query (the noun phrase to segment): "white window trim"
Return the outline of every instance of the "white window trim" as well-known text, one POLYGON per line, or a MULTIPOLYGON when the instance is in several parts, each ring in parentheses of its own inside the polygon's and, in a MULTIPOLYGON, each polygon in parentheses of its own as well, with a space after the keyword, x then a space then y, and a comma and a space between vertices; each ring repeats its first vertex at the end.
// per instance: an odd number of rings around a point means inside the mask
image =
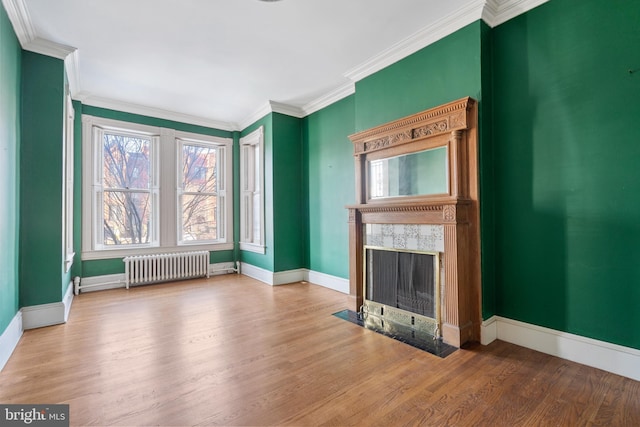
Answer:
POLYGON ((81 256, 83 260, 93 260, 119 258, 130 255, 160 253, 184 250, 186 246, 190 250, 220 251, 233 249, 233 203, 225 203, 225 230, 228 241, 220 243, 199 242, 179 245, 177 239, 177 197, 176 138, 212 142, 228 147, 225 151, 225 178, 228 194, 232 194, 232 139, 182 132, 175 130, 91 116, 82 115, 83 130, 82 175, 82 251, 81 256), (135 132, 158 137, 159 141, 155 155, 160 166, 160 175, 155 182, 159 184, 159 199, 155 214, 162 213, 156 220, 156 228, 157 238, 155 244, 135 247, 98 249, 94 246, 95 238, 97 231, 93 225, 94 207, 92 185, 95 179, 93 175, 97 153, 93 138, 94 125, 110 130, 129 132, 135 132))
POLYGON ((73 240, 74 236, 73 232, 74 170, 74 120, 75 114, 70 94, 69 94, 67 85, 65 92, 66 92, 65 103, 65 116, 63 144, 63 180, 64 184, 63 195, 63 250, 65 255, 64 264, 64 269, 65 273, 69 272, 73 264, 75 253, 73 240))
POLYGON ((178 246, 186 246, 191 247, 204 244, 227 244, 231 241, 231 250, 233 247, 233 193, 232 189, 233 177, 232 157, 233 145, 233 139, 196 134, 185 132, 175 131, 176 173, 176 177, 175 184, 176 192, 175 213, 176 217, 175 226, 177 242, 178 246), (219 203, 221 199, 223 205, 219 210, 219 218, 224 226, 217 231, 221 235, 217 241, 182 241, 178 239, 179 231, 182 226, 180 222, 178 211, 181 208, 178 203, 178 197, 181 191, 178 174, 182 167, 181 159, 181 150, 183 143, 190 144, 208 146, 214 146, 222 148, 223 159, 218 159, 219 172, 218 191, 219 203))
POLYGON ((240 241, 239 245, 241 250, 264 254, 266 249, 265 244, 265 216, 264 167, 264 127, 262 126, 240 139, 240 211, 240 241), (252 158, 247 159, 247 150, 244 149, 249 146, 257 147, 259 152, 258 189, 260 196, 260 219, 259 217, 260 236, 253 236, 253 198, 248 196, 254 192, 253 186, 256 181, 255 176, 255 164, 248 165, 252 158))

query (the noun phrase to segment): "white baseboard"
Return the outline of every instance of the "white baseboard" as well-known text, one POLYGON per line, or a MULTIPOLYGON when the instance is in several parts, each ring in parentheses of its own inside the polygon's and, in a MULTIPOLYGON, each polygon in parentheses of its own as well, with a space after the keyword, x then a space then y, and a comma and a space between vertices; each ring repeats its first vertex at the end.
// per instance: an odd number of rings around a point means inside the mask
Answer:
POLYGON ((347 294, 349 293, 349 280, 327 274, 306 269, 298 269, 279 272, 273 272, 245 263, 241 263, 241 273, 262 282, 273 286, 305 281, 347 294))
POLYGON ((22 319, 23 329, 25 330, 43 327, 65 323, 66 305, 61 301, 52 303, 24 307, 21 309, 22 313, 22 319))
POLYGON ((219 263, 209 264, 209 272, 210 276, 227 274, 236 273, 235 268, 236 263, 232 262, 225 262, 219 263))
POLYGON ((115 274, 81 278, 79 289, 81 293, 89 292, 112 289, 123 288, 126 286, 125 273, 115 274))
POLYGON ((493 317, 482 323, 481 334, 481 343, 486 345, 497 339, 518 345, 575 362, 600 369, 640 381, 640 350, 635 349, 547 328, 497 316, 493 317))
MULTIPOLYGON (((126 279, 125 274, 121 273, 122 274, 116 274, 97 276, 82 278, 80 283, 79 290, 82 292, 91 292, 111 289, 126 288, 126 279)), ((209 269, 210 275, 217 275, 234 273, 234 262, 226 262, 224 263, 209 264, 209 269)))
POLYGON ((315 284, 331 289, 335 290, 342 293, 349 294, 349 280, 339 277, 330 275, 323 273, 310 270, 307 270, 305 280, 311 283, 315 284))
POLYGON ((274 285, 274 273, 268 270, 258 267, 242 262, 240 268, 241 274, 242 274, 272 286, 274 285))
POLYGON ((71 281, 68 286, 64 296, 62 302, 65 308, 64 311, 64 321, 65 323, 68 319, 74 295, 73 291, 74 287, 73 281, 71 281))
POLYGON ((273 273, 273 285, 280 285, 287 284, 304 281, 307 269, 295 269, 281 272, 277 272, 273 273))
POLYGON ((3 369, 17 345, 23 333, 22 311, 18 311, 12 320, 4 331, 0 336, 0 372, 3 369))

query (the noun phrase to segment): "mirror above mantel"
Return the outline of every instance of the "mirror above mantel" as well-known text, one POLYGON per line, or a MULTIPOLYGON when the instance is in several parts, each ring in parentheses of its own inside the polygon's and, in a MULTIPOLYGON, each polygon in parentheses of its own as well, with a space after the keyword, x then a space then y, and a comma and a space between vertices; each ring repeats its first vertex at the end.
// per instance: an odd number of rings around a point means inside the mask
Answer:
MULTIPOLYGON (((470 98, 464 98, 349 136, 354 146, 356 193, 356 204, 349 206, 350 280, 351 308, 356 311, 366 310, 368 300, 364 292, 363 249, 366 245, 365 226, 380 224, 383 230, 391 230, 396 225, 413 230, 417 226, 438 226, 443 230, 443 270, 442 315, 436 329, 443 342, 459 347, 467 342, 479 340, 480 326, 480 246, 478 177, 477 102, 470 98)), ((378 237, 392 245, 389 249, 404 250, 404 240, 420 241, 420 239, 402 235, 392 236, 378 237)))

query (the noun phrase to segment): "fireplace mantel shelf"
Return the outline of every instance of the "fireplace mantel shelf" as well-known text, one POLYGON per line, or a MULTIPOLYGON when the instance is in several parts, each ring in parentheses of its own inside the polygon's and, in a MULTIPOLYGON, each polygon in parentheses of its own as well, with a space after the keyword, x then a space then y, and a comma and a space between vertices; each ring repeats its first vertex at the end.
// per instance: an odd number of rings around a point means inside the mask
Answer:
POLYGON ((469 220, 469 211, 474 201, 460 198, 454 199, 448 198, 436 200, 424 200, 412 202, 380 202, 364 204, 348 205, 350 222, 354 221, 357 214, 362 216, 361 223, 368 223, 429 224, 466 224, 469 220))

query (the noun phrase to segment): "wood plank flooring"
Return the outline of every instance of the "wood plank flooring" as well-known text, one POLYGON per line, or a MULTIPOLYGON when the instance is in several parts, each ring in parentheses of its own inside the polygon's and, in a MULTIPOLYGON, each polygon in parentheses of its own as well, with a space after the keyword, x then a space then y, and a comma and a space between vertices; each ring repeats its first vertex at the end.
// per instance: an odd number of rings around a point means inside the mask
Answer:
POLYGON ((640 426, 640 382, 498 341, 486 347, 476 345, 442 359, 339 319, 331 314, 346 308, 346 295, 305 283, 271 287, 248 278, 229 275, 207 279, 83 294, 75 298, 67 324, 27 331, 0 376, 0 403, 69 403, 71 425, 131 426, 138 425, 177 425, 418 426, 552 426, 640 426))

